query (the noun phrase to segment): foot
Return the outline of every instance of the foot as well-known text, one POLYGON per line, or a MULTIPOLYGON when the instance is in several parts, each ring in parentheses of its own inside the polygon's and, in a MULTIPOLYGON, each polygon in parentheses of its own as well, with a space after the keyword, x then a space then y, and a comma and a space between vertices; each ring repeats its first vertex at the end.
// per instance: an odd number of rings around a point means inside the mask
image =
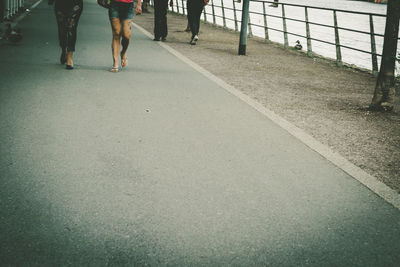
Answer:
POLYGON ((109 71, 114 73, 119 72, 119 68, 117 65, 116 67, 114 66, 110 69, 111 70, 109 71))
POLYGON ((68 65, 67 63, 66 68, 67 70, 71 70, 75 68, 74 67, 73 65, 68 65))
POLYGON ((122 67, 126 67, 128 64, 128 59, 125 53, 123 56, 121 53, 121 65, 122 67))
POLYGON ((72 68, 68 68, 70 69, 73 69, 73 63, 72 56, 73 56, 73 52, 68 52, 67 55, 66 62, 67 66, 68 66, 72 67, 72 68))
POLYGON ((162 37, 161 40, 163 42, 167 41, 166 40, 166 37, 162 37))
POLYGON ((196 44, 198 40, 199 39, 197 35, 196 35, 191 39, 190 44, 192 45, 196 45, 196 44))
POLYGON ((65 64, 67 60, 67 53, 65 49, 62 49, 62 52, 60 58, 60 62, 61 64, 65 64))
POLYGON ((156 37, 152 40, 155 41, 160 41, 160 37, 156 37))

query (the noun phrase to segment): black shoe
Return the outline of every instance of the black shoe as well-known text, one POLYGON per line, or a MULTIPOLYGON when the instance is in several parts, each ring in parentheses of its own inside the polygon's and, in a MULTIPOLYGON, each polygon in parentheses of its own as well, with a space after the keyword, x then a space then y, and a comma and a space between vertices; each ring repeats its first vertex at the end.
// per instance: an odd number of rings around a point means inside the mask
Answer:
POLYGON ((167 41, 166 40, 166 37, 162 37, 161 40, 163 42, 167 41))
POLYGON ((67 63, 66 68, 68 70, 70 70, 74 69, 73 65, 68 65, 67 63))
POLYGON ((160 41, 160 37, 156 37, 152 40, 155 41, 160 41))

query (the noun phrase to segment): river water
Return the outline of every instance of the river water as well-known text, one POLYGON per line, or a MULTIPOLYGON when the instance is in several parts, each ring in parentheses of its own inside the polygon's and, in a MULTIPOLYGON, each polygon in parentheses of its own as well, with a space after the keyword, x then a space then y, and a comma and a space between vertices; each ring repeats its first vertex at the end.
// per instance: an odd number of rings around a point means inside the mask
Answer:
MULTIPOLYGON (((361 1, 339 0, 280 0, 279 3, 305 5, 311 7, 319 7, 360 12, 374 13, 386 15, 386 5, 361 1)), ((338 26, 368 32, 370 31, 369 16, 342 12, 337 12, 338 26)), ((356 33, 344 30, 339 30, 340 41, 341 45, 352 47, 367 51, 371 51, 370 35, 366 34, 356 33)), ((356 51, 350 49, 342 48, 341 51, 343 62, 355 65, 372 71, 372 64, 371 55, 366 53, 356 51)), ((333 26, 334 20, 332 11, 308 8, 309 21, 333 26)), ((333 28, 329 28, 315 25, 310 25, 311 38, 313 38, 335 43, 335 36, 333 28)), ((312 40, 312 47, 313 52, 328 58, 336 59, 336 50, 335 46, 312 40)), ((264 19, 262 15, 254 14, 250 14, 250 23, 260 25, 261 27, 252 26, 252 34, 259 37, 264 37, 264 19)), ((305 20, 305 15, 304 8, 298 7, 285 6, 285 13, 286 17, 294 19, 305 20)), ((304 36, 306 35, 306 30, 305 23, 287 20, 287 31, 304 36)), ((373 16, 375 34, 384 34, 385 22, 385 17, 373 16)), ((213 0, 215 15, 222 16, 222 9, 216 6, 221 6, 221 1, 223 1, 224 7, 233 8, 233 0, 213 0)), ((267 16, 268 27, 283 30, 282 19, 267 16)), ((305 38, 295 36, 288 34, 289 46, 294 46, 298 39, 305 50, 307 46, 307 42, 305 38)), ((284 43, 283 33, 271 30, 269 32, 269 39, 275 42, 284 43)), ((266 3, 266 14, 282 17, 282 9, 280 5, 278 8, 271 7, 266 3)), ((232 10, 225 9, 225 16, 233 20, 226 20, 226 24, 228 28, 235 29, 235 25, 233 21, 234 15, 232 10)), ((256 12, 263 13, 263 3, 250 1, 250 12, 256 12)), ((382 54, 383 42, 383 37, 376 36, 376 50, 378 54, 382 54)), ((236 3, 238 25, 240 29, 242 3, 236 3)), ((223 19, 216 17, 216 24, 223 26, 223 19)), ((206 6, 207 14, 212 14, 212 6, 210 5, 206 6)), ((400 68, 397 61, 397 74, 400 74, 400 68)), ((207 20, 212 21, 211 15, 207 15, 207 20)), ((398 41, 398 52, 400 52, 400 41, 398 41)), ((378 67, 380 67, 380 58, 378 55, 378 67)))

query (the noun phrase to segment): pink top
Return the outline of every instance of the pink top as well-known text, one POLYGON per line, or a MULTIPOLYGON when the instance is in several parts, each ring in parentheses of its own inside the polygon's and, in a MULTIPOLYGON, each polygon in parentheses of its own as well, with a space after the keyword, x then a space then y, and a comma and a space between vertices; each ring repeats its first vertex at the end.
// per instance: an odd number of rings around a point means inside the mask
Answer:
POLYGON ((132 1, 134 0, 113 0, 116 2, 130 3, 134 2, 132 1))

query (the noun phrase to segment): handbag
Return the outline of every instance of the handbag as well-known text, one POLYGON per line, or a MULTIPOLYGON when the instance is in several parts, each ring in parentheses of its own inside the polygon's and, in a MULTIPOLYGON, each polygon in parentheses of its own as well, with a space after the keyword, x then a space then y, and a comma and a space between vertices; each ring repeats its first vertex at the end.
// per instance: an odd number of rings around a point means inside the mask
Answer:
POLYGON ((110 9, 111 4, 111 0, 97 0, 97 2, 100 6, 108 9, 109 7, 110 9))

